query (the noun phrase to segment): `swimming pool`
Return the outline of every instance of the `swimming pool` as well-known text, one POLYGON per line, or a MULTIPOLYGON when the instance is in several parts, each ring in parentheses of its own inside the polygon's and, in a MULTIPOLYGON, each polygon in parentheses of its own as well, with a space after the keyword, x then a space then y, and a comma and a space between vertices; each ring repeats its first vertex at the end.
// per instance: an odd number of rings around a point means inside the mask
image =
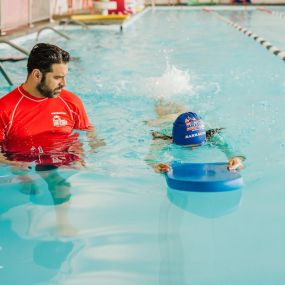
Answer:
MULTIPOLYGON (((96 125, 99 135, 106 140, 106 146, 95 153, 91 153, 85 140, 87 169, 83 171, 61 170, 55 181, 71 196, 69 202, 54 206, 45 181, 32 170, 28 175, 35 185, 30 195, 22 176, 3 166, 0 169, 1 220, 0 251, 0 284, 137 284, 182 284, 205 285, 284 284, 284 232, 285 200, 283 175, 285 142, 284 114, 285 76, 284 62, 254 41, 215 16, 200 9, 151 9, 124 30, 66 30, 73 40, 65 41, 52 34, 47 34, 45 39, 71 51, 72 55, 80 59, 71 63, 67 87, 82 97, 92 122, 96 125), (185 193, 167 189, 164 177, 153 172, 144 161, 151 142, 150 129, 144 122, 155 117, 154 106, 156 99, 162 97, 186 105, 190 109, 200 113, 213 127, 225 127, 227 134, 247 157, 246 168, 242 173, 246 184, 241 190, 223 193, 185 193)), ((284 20, 253 8, 243 9, 218 8, 216 12, 263 37, 281 50, 285 50, 284 20)), ((25 79, 25 63, 4 64, 19 84, 25 79)), ((34 43, 32 37, 21 44, 30 49, 34 43)), ((9 90, 1 77, 1 96, 9 90)))

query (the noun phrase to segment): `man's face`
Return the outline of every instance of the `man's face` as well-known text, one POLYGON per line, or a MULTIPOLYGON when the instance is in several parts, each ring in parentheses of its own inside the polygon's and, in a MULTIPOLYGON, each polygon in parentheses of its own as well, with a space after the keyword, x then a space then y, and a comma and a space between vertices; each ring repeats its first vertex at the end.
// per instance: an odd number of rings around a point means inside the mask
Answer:
POLYGON ((40 83, 36 86, 37 90, 45 97, 50 98, 54 98, 58 96, 63 88, 66 86, 66 79, 65 79, 68 72, 68 65, 64 63, 59 63, 61 64, 53 64, 50 72, 43 74, 43 76, 40 83))

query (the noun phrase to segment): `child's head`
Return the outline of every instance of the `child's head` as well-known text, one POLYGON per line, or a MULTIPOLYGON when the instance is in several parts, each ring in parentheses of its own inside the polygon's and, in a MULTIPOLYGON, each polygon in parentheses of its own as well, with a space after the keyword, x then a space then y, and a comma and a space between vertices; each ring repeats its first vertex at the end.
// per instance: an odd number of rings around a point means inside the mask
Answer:
POLYGON ((187 146, 185 145, 197 146, 203 144, 206 140, 206 133, 205 129, 204 124, 200 116, 199 116, 195 113, 191 112, 187 112, 179 115, 173 124, 172 137, 173 135, 173 142, 178 145, 182 145, 187 146))

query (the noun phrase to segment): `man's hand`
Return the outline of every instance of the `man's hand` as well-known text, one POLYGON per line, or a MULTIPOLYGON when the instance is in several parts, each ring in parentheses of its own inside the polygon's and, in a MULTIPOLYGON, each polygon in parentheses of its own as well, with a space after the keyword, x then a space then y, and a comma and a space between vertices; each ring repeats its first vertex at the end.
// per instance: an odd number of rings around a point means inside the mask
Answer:
POLYGON ((155 171, 157 172, 164 173, 169 171, 170 170, 170 166, 169 165, 164 163, 160 163, 160 164, 154 166, 155 171))
POLYGON ((88 141, 89 145, 92 150, 92 151, 96 151, 97 149, 98 148, 106 145, 105 141, 102 139, 98 138, 95 127, 94 126, 87 130, 86 134, 88 139, 88 141))
POLYGON ((244 159, 241 157, 240 157, 236 156, 238 157, 234 157, 229 160, 227 168, 229 171, 236 170, 240 170, 244 168, 243 161, 244 159))
POLYGON ((0 164, 8 165, 15 169, 26 169, 30 168, 30 164, 29 162, 15 161, 8 160, 1 152, 0 155, 0 164))
POLYGON ((90 140, 89 143, 89 145, 92 150, 96 150, 98 148, 106 145, 105 141, 102 139, 93 139, 95 140, 90 140))

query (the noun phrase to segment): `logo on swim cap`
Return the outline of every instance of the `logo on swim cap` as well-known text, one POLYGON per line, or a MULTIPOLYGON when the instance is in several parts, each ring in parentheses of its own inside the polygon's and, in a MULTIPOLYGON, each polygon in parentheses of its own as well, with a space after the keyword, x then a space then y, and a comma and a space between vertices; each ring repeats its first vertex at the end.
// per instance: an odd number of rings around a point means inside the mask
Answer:
POLYGON ((172 136, 173 134, 173 142, 178 145, 199 145, 205 142, 206 140, 206 134, 204 124, 200 116, 199 116, 195 113, 190 112, 186 112, 178 116, 173 125, 172 136))

